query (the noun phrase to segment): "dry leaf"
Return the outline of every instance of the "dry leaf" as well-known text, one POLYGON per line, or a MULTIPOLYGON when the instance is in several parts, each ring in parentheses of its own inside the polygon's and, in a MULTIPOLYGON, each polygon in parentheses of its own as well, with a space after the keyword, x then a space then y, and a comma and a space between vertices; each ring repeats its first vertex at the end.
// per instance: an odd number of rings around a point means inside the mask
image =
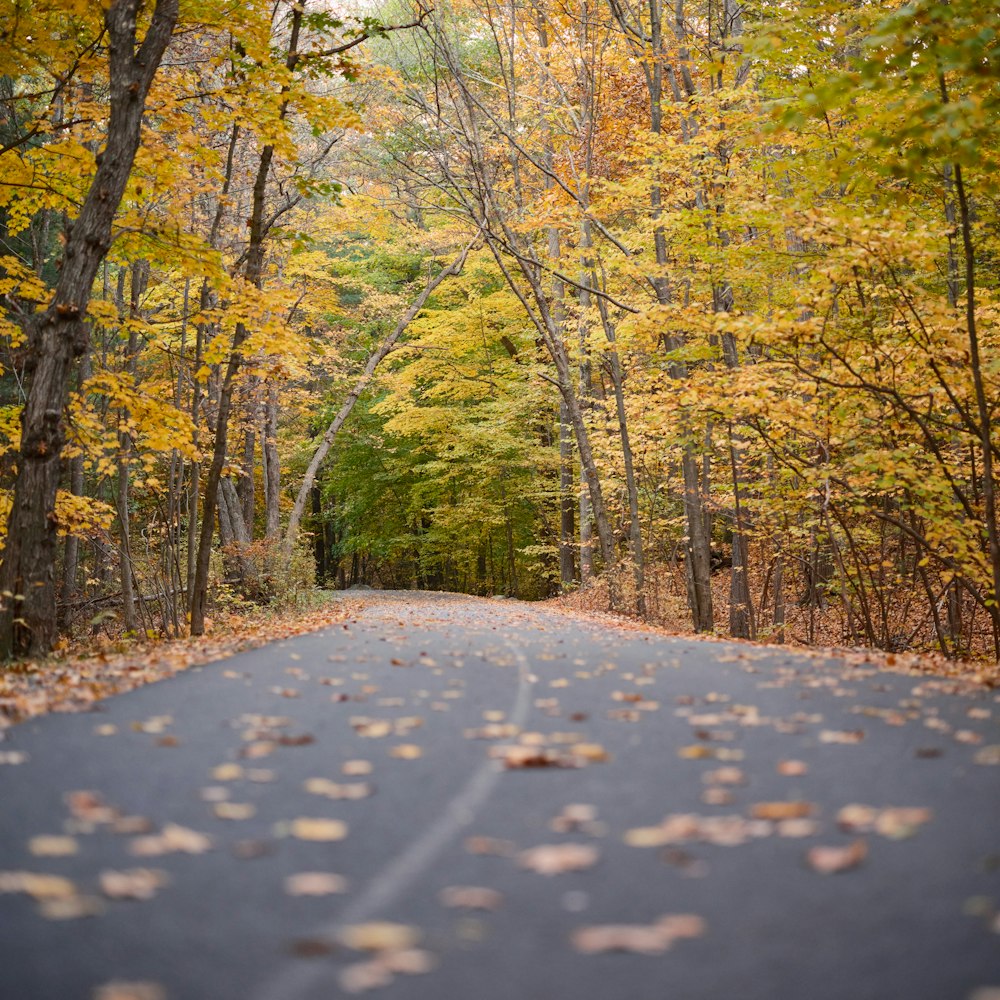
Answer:
POLYGON ((256 813, 256 806, 251 803, 238 803, 224 801, 216 803, 213 811, 218 818, 225 820, 238 821, 252 818, 256 813))
POLYGON ((652 925, 601 925, 579 928, 572 934, 572 943, 577 950, 585 954, 594 954, 612 951, 622 951, 641 954, 660 954, 668 950, 675 940, 698 937, 704 934, 706 927, 703 918, 690 914, 676 914, 662 917, 652 925))
POLYGON ((110 870, 101 872, 99 878, 101 890, 107 897, 115 899, 124 899, 147 900, 152 898, 158 889, 168 884, 169 880, 167 873, 157 870, 140 868, 121 871, 110 870))
POLYGON ((341 928, 337 937, 343 945, 354 950, 379 952, 410 949, 420 941, 420 933, 417 928, 408 925, 386 921, 374 921, 341 928))
POLYGON ((812 815, 816 809, 811 803, 803 801, 760 802, 751 807, 750 813, 753 818, 765 820, 776 821, 805 818, 812 815))
POLYGON ((830 874, 848 871, 861 865, 868 853, 866 842, 861 838, 844 847, 821 846, 810 849, 806 856, 806 861, 812 869, 822 874, 830 874))
POLYGON ((113 981, 96 988, 92 995, 93 1000, 168 1000, 166 991, 160 984, 146 981, 137 982, 113 981))
POLYGON ((566 844, 542 845, 520 852, 517 863, 522 867, 548 876, 591 868, 599 858, 598 848, 587 844, 565 843, 566 844))
POLYGON ((819 733, 818 739, 820 743, 829 744, 856 744, 863 741, 865 735, 863 730, 843 731, 824 730, 819 733))
POLYGON ((574 757, 580 758, 590 763, 609 761, 610 757, 604 747, 599 744, 593 743, 575 743, 570 748, 570 752, 574 757))
POLYGON ((74 837, 58 835, 41 835, 30 838, 28 843, 29 851, 36 856, 59 857, 73 855, 78 853, 78 844, 74 837))
POLYGON ((62 899, 67 899, 76 895, 77 891, 75 884, 69 879, 54 875, 21 871, 0 872, 0 893, 25 893, 38 901, 62 899))
POLYGON ((335 819, 298 817, 290 823, 290 834, 299 839, 309 841, 341 841, 347 836, 348 828, 346 823, 335 819))
POLYGON ((910 807, 911 808, 887 808, 880 812, 875 822, 875 832, 890 839, 903 839, 914 835, 922 825, 930 821, 932 814, 931 809, 910 807))
POLYGON ((322 896, 347 892, 348 886, 347 881, 344 877, 337 874, 326 872, 303 872, 288 876, 284 882, 285 892, 293 896, 322 896))
POLYGON ((420 746, 413 744, 402 744, 391 747, 389 751, 390 756, 397 759, 410 760, 414 760, 423 756, 423 752, 420 746))
POLYGON ((499 909, 503 901, 503 895, 495 889, 471 886, 451 886, 441 890, 438 897, 441 904, 446 907, 455 908, 492 911, 499 909))
POLYGON ((40 902, 39 909, 40 915, 47 919, 56 920, 68 920, 100 915, 106 910, 102 901, 95 897, 74 895, 62 898, 45 899, 40 902))
POLYGON ((349 760, 344 763, 341 768, 342 773, 346 776, 362 776, 370 774, 373 769, 373 765, 368 760, 349 760))
POLYGON ((211 773, 212 780, 221 781, 230 781, 242 779, 244 776, 244 770, 242 766, 234 763, 225 763, 214 768, 211 773))
POLYGON ((801 776, 808 772, 808 766, 805 762, 798 760, 783 760, 778 763, 777 768, 778 773, 785 776, 801 776))
POLYGON ((138 856, 152 856, 175 852, 197 854, 204 853, 212 848, 212 840, 202 833, 174 824, 167 824, 160 834, 134 838, 130 845, 131 853, 138 856))

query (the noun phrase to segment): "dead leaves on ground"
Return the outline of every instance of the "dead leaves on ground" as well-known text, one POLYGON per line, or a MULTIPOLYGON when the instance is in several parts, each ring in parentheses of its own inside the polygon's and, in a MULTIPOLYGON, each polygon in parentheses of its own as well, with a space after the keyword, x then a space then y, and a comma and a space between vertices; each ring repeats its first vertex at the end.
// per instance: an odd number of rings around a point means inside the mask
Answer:
POLYGON ((546 876, 584 870, 594 866, 599 858, 599 850, 591 844, 569 843, 561 844, 542 845, 522 851, 517 856, 518 866, 546 876))
POLYGON ((432 954, 418 947, 421 937, 419 930, 409 925, 384 921, 377 921, 343 927, 337 932, 337 942, 351 950, 370 953, 371 957, 364 961, 351 963, 341 970, 338 979, 340 989, 346 993, 356 994, 389 985, 397 975, 418 975, 430 972, 437 965, 432 954))
POLYGON ((806 861, 813 870, 822 874, 836 874, 856 868, 862 864, 868 855, 867 843, 861 838, 845 846, 817 846, 810 849, 806 855, 806 861))
POLYGON ((662 954, 671 948, 676 941, 700 937, 706 932, 706 923, 700 916, 689 914, 668 914, 648 925, 623 924, 599 925, 578 928, 572 935, 571 940, 575 949, 584 954, 598 954, 608 952, 624 952, 649 955, 662 954))

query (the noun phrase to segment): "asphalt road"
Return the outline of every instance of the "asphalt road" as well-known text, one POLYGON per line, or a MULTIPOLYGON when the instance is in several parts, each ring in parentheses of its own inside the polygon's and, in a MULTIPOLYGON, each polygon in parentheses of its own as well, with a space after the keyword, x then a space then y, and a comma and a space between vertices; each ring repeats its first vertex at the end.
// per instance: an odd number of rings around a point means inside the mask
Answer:
POLYGON ((47 716, 18 726, 0 744, 0 996, 5 1000, 318 1000, 367 989, 386 1000, 976 1000, 1000 984, 1000 699, 995 692, 778 650, 664 637, 515 603, 448 596, 372 593, 354 621, 227 659, 103 702, 90 714, 47 716))

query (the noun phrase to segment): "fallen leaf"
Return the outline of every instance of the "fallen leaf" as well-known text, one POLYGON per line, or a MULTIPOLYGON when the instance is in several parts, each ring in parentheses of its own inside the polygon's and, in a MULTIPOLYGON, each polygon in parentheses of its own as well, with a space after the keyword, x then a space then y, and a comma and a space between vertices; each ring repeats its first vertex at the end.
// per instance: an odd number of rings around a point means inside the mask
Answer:
POLYGON ((824 846, 813 847, 807 852, 806 861, 813 870, 823 874, 830 874, 844 872, 860 866, 867 856, 868 851, 866 843, 863 839, 859 839, 844 847, 824 846))
POLYGON ((76 895, 70 897, 45 899, 39 902, 39 912, 42 917, 53 920, 68 920, 100 915, 106 910, 102 901, 96 897, 76 895))
POLYGON ((158 889, 168 884, 169 878, 166 872, 143 868, 120 871, 110 870, 101 872, 99 878, 101 890, 108 898, 146 900, 153 898, 158 889))
POLYGON ((805 762, 798 760, 781 760, 777 766, 777 772, 782 775, 787 776, 800 776, 806 774, 808 770, 808 766, 805 762))
POLYGON ((346 776, 362 776, 370 774, 373 770, 373 766, 371 762, 366 760, 349 760, 344 763, 341 768, 342 773, 346 776))
POLYGON ((930 821, 932 814, 931 810, 927 808, 888 808, 881 811, 875 822, 875 832, 890 839, 904 839, 914 835, 922 825, 930 821))
POLYGON ((438 897, 441 904, 446 907, 454 908, 493 911, 499 909, 503 901, 503 895, 495 889, 471 886, 450 886, 441 890, 438 897))
POLYGON ((414 760, 423 756, 423 751, 420 746, 413 744, 401 744, 389 748, 389 754, 392 758, 407 760, 414 760))
POLYGON ((74 837, 58 835, 41 835, 30 838, 28 843, 29 851, 36 856, 59 857, 73 855, 78 853, 78 844, 74 837))
POLYGON ((288 876, 284 882, 285 892, 293 896, 322 896, 347 892, 347 881, 344 877, 337 874, 326 872, 303 872, 288 876))
POLYGON ((709 784, 736 785, 742 785, 746 783, 746 777, 744 772, 740 768, 732 767, 724 767, 702 773, 702 782, 709 784))
POLYGON ((349 925, 340 929, 337 936, 342 945, 353 950, 378 952, 409 949, 414 947, 420 940, 420 933, 417 928, 404 924, 386 921, 375 921, 354 925, 349 925))
POLYGON ((995 766, 1000 765, 1000 745, 989 745, 980 748, 975 754, 973 758, 974 762, 979 765, 990 766, 995 766))
POLYGON ((774 821, 804 818, 813 815, 815 808, 812 803, 801 801, 778 801, 757 803, 751 807, 750 813, 753 818, 774 821))
POLYGON ((705 933, 706 925, 702 917, 691 914, 664 915, 651 925, 601 925, 579 928, 573 933, 571 940, 577 950, 585 954, 596 954, 611 951, 620 951, 642 954, 660 954, 668 950, 676 940, 697 938, 705 933))
POLYGON ((246 820, 252 818, 256 813, 256 806, 251 803, 239 803, 223 801, 215 804, 213 811, 218 818, 223 820, 236 821, 246 820))
POLYGON ((70 898, 77 894, 77 888, 71 880, 60 876, 22 871, 0 871, 0 893, 23 893, 39 901, 70 898))
POLYGON ((244 776, 244 770, 242 766, 234 763, 227 763, 216 766, 211 772, 211 777, 217 781, 230 781, 242 779, 244 776))
POLYGON ((166 990, 159 984, 147 981, 132 982, 122 981, 113 981, 96 988, 92 994, 93 1000, 167 1000, 166 990))
POLYGON ((152 856, 175 852, 197 854, 204 853, 212 848, 212 840, 204 834, 175 824, 167 824, 160 834, 134 838, 130 844, 130 853, 139 856, 152 856))
POLYGON ((857 744, 863 741, 865 737, 864 730, 842 731, 824 730, 819 733, 818 739, 820 743, 829 744, 857 744))
POLYGON ((542 845, 520 852, 517 858, 519 866, 548 876, 591 868, 599 858, 599 850, 594 845, 571 843, 542 845))
POLYGON ((348 828, 346 823, 335 819, 299 817, 293 820, 290 825, 290 834, 298 839, 309 841, 341 841, 347 836, 348 828))

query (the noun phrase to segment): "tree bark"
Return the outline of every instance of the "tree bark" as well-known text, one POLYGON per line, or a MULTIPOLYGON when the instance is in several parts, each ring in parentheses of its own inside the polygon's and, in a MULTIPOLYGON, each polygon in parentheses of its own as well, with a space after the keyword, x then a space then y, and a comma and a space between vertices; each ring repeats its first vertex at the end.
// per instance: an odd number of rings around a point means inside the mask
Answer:
POLYGON ((55 574, 57 535, 54 513, 65 435, 64 412, 74 358, 83 355, 90 339, 86 319, 95 275, 111 244, 111 230, 139 145, 146 98, 178 17, 178 0, 157 0, 146 36, 136 48, 136 21, 140 0, 112 0, 104 15, 109 45, 110 112, 106 145, 97 158, 97 169, 78 218, 66 227, 64 256, 56 288, 49 306, 29 320, 27 334, 32 372, 23 416, 19 467, 8 524, 0 584, 4 605, 0 617, 0 654, 45 655, 56 641, 55 574))

